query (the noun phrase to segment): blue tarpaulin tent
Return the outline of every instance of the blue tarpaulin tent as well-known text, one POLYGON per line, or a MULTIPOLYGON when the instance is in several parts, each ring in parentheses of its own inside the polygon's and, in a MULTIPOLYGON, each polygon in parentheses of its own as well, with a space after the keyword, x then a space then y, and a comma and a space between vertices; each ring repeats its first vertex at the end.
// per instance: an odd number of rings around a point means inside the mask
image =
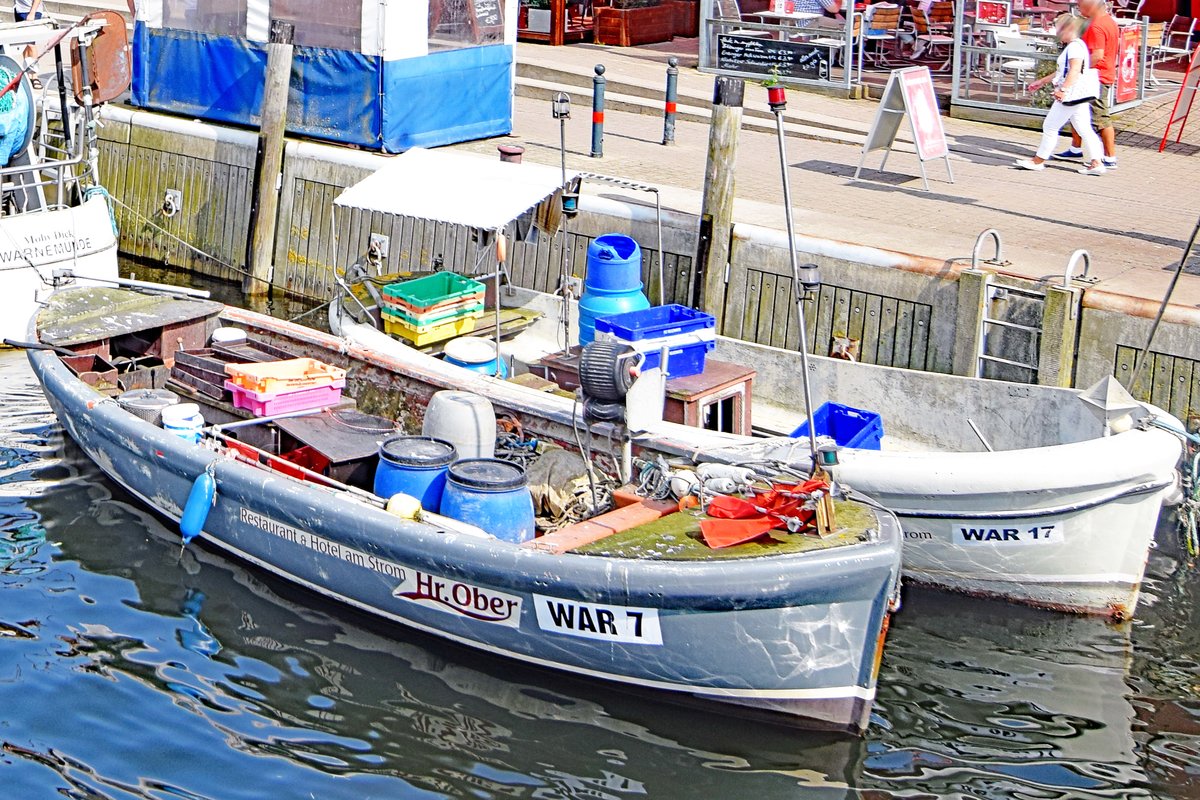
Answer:
POLYGON ((270 19, 281 19, 295 24, 295 46, 290 89, 288 127, 289 133, 393 152, 417 146, 429 147, 511 132, 515 17, 515 0, 208 0, 146 0, 138 4, 134 37, 133 103, 138 106, 224 123, 256 125, 261 104, 270 19))

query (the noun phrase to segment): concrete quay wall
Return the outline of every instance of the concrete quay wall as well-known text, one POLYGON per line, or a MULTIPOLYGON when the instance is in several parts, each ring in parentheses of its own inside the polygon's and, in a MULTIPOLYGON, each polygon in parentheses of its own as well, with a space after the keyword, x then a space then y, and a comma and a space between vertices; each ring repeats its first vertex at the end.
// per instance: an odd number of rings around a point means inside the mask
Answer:
MULTIPOLYGON (((1110 373, 1127 377, 1158 307, 1079 282, 1033 281, 1006 273, 1003 265, 946 260, 809 236, 796 237, 800 259, 820 265, 824 283, 806 305, 808 348, 826 356, 835 347, 848 350, 860 362, 1043 384, 1086 386, 1110 373)), ((115 200, 122 253, 225 279, 240 279, 247 243, 256 140, 251 132, 141 111, 109 107, 101 131, 101 175, 115 200), (165 205, 168 192, 177 193, 177 211, 165 205)), ((385 156, 312 143, 289 141, 285 153, 272 285, 295 295, 326 300, 332 292, 333 271, 364 257, 374 236, 386 238, 386 254, 374 268, 382 273, 445 267, 471 272, 480 251, 467 232, 421 220, 333 208, 336 195, 383 164, 385 156)), ((724 334, 762 344, 795 349, 799 332, 786 235, 774 229, 738 223, 734 229, 722 303, 724 334)), ((632 235, 643 247, 644 282, 651 299, 658 300, 658 231, 654 209, 601 184, 580 200, 581 213, 569 223, 564 235, 509 246, 512 282, 540 291, 556 291, 562 270, 583 276, 588 244, 599 234, 614 232, 632 235)), ((1135 393, 1183 417, 1200 415, 1200 309, 1172 305, 1165 316, 1135 393)), ((662 217, 664 299, 668 302, 691 302, 699 224, 695 215, 666 210, 662 217)), ((420 187, 397 187, 397 191, 420 191, 420 187)))

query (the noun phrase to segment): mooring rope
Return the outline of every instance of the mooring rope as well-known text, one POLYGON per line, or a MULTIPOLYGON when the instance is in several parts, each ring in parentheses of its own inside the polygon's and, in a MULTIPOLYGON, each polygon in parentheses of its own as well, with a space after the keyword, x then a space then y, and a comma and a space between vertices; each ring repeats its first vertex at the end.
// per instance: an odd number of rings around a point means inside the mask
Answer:
POLYGON ((121 200, 110 192, 108 196, 116 203, 130 212, 146 224, 151 226, 165 235, 196 254, 215 263, 220 266, 242 275, 264 283, 271 283, 254 275, 244 268, 228 262, 188 242, 121 200))

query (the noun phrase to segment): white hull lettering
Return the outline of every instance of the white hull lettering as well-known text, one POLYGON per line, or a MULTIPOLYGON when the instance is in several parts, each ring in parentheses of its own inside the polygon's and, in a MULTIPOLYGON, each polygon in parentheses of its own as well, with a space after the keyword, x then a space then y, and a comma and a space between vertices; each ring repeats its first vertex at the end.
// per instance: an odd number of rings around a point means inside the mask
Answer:
POLYGON ((534 599, 538 625, 543 630, 564 635, 607 641, 638 644, 662 645, 662 638, 657 609, 598 604, 567 600, 535 594, 534 599))
POLYGON ((390 577, 403 580, 406 574, 406 568, 376 556, 362 552, 303 530, 291 526, 243 507, 240 510, 240 521, 279 538, 315 551, 320 554, 366 568, 390 577))

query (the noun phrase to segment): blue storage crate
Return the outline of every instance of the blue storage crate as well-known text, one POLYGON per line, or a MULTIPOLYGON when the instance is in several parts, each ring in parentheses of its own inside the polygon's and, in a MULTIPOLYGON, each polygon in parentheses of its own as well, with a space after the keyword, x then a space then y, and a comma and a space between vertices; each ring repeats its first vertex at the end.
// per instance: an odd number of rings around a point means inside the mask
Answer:
MULTIPOLYGON (((715 348, 715 342, 709 341, 702 341, 675 347, 668 350, 668 378, 675 378, 686 377, 703 373, 705 366, 706 354, 715 348)), ((646 370, 657 368, 661 361, 661 348, 647 351, 643 351, 645 359, 641 369, 646 370)))
POLYGON ((715 327, 715 319, 712 315, 678 304, 669 304, 595 319, 595 331, 609 333, 629 343, 650 338, 661 338, 715 327))
MULTIPOLYGON (((830 436, 841 447, 872 450, 881 450, 881 440, 884 434, 881 416, 877 413, 831 402, 825 402, 812 414, 817 436, 830 436)), ((790 436, 796 438, 808 436, 808 423, 806 419, 790 436)))

